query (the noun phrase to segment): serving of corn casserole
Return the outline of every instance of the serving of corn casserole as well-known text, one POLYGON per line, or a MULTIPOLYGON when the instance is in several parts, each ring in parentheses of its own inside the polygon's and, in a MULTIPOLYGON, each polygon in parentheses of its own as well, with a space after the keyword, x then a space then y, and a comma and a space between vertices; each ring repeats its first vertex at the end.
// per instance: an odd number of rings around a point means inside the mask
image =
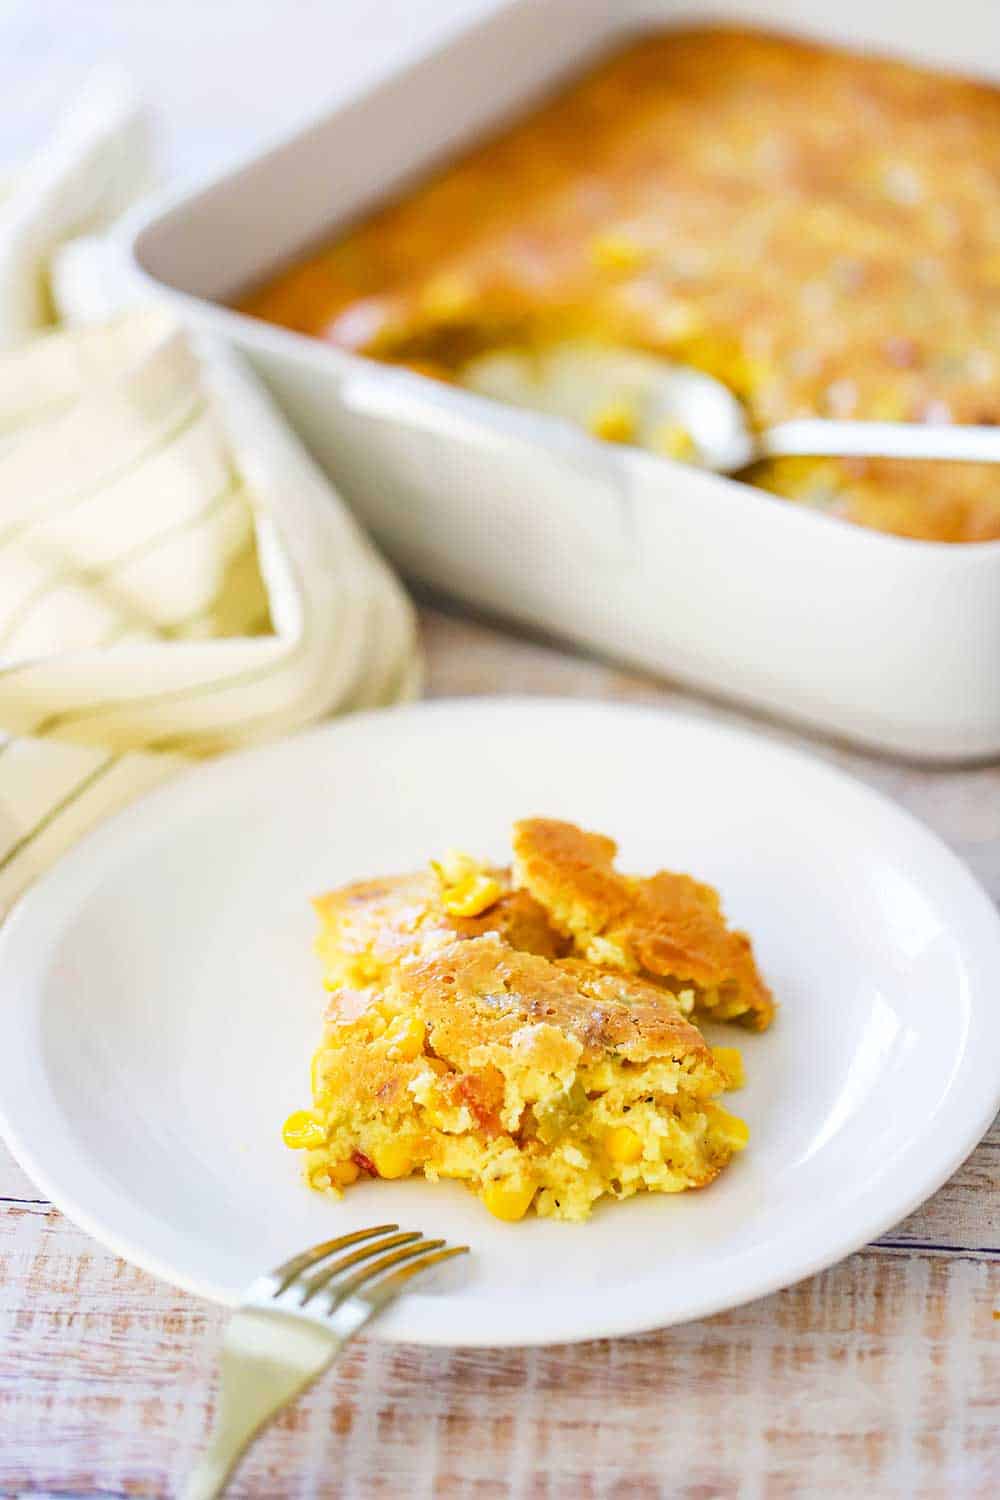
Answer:
POLYGON ((515 825, 512 870, 451 853, 421 873, 358 881, 318 898, 318 951, 329 996, 323 1037, 312 1064, 312 1106, 291 1114, 283 1129, 287 1145, 303 1151, 308 1183, 335 1196, 362 1177, 457 1179, 472 1189, 496 1218, 515 1222, 529 1212, 579 1221, 601 1197, 625 1198, 642 1191, 671 1192, 707 1185, 747 1142, 747 1127, 717 1101, 742 1082, 742 1061, 735 1047, 710 1047, 692 1018, 703 1014, 764 1029, 774 1016, 773 1000, 755 965, 749 938, 727 927, 716 892, 684 875, 624 876, 613 869, 614 841, 556 820, 530 819, 515 825))

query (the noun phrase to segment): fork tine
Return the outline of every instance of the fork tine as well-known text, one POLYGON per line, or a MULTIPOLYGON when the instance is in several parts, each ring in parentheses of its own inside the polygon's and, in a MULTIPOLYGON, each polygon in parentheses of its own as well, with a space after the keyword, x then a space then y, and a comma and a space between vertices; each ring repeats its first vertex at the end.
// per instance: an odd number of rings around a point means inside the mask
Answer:
POLYGON ((398 1230, 398 1224, 384 1224, 361 1230, 324 1242, 295 1256, 276 1268, 270 1273, 271 1277, 279 1283, 278 1292, 283 1291, 293 1279, 339 1249, 344 1249, 361 1241, 398 1230))
POLYGON ((184 1491, 185 1500, 218 1500, 236 1462, 262 1426, 324 1370, 353 1335, 402 1291, 411 1278, 469 1250, 468 1246, 449 1247, 444 1240, 426 1240, 416 1232, 383 1237, 398 1226, 384 1225, 342 1236, 304 1252, 253 1282, 228 1326, 222 1347, 220 1395, 209 1445, 194 1469, 184 1491), (313 1277, 301 1279, 296 1291, 317 1283, 303 1300, 322 1288, 326 1325, 276 1299, 275 1285, 285 1291, 311 1266, 318 1264, 338 1249, 371 1241, 313 1277), (344 1269, 364 1260, 369 1262, 345 1279, 334 1280, 344 1269), (299 1325, 293 1337, 288 1333, 293 1322, 299 1325))
POLYGON ((364 1294, 374 1311, 380 1309, 388 1302, 394 1300, 404 1288, 411 1278, 449 1259, 469 1252, 469 1246, 445 1247, 414 1261, 385 1277, 364 1294))
POLYGON ((294 1278, 286 1286, 285 1290, 301 1290, 300 1304, 304 1305, 333 1278, 354 1265, 374 1255, 421 1239, 421 1232, 404 1232, 371 1241, 348 1255, 338 1258, 313 1275, 305 1278, 294 1278))
POLYGON ((332 1311, 343 1302, 352 1296, 367 1283, 399 1263, 440 1248, 447 1243, 443 1240, 425 1240, 419 1237, 417 1242, 406 1246, 362 1267, 359 1271, 345 1281, 334 1284, 329 1288, 330 1304, 328 1311, 332 1311))

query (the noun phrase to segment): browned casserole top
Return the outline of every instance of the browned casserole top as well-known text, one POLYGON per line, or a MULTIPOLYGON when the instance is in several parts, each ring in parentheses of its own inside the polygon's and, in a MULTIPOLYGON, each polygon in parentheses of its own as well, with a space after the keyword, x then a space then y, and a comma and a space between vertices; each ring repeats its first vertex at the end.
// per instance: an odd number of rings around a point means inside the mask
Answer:
MULTIPOLYGON (((244 308, 268 320, 449 379, 468 355, 502 344, 532 345, 567 334, 622 342, 692 363, 719 376, 742 396, 756 425, 801 415, 991 423, 1000 421, 1000 90, 915 67, 753 32, 709 28, 648 36, 619 53, 516 125, 246 299, 244 308)), ((970 542, 1000 537, 1000 480, 989 466, 861 461, 785 460, 759 465, 747 477, 773 491, 868 526, 921 538, 970 542)))
POLYGON ((613 839, 559 820, 532 817, 515 823, 513 833, 516 879, 544 908, 555 928, 573 940, 576 952, 593 961, 675 985, 675 989, 695 985, 700 1008, 713 1019, 739 1019, 757 1029, 766 1029, 774 1017, 774 1000, 756 965, 750 938, 726 924, 717 890, 685 874, 662 870, 649 877, 629 876, 613 867, 617 848, 613 839))

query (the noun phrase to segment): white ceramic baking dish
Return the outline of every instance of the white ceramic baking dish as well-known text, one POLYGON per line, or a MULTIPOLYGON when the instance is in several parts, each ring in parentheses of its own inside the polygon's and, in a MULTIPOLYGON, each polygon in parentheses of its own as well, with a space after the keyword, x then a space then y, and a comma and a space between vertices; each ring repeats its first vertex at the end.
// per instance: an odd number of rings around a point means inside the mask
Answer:
POLYGON ((129 252, 139 273, 195 320, 223 332, 250 356, 299 430, 389 555, 410 575, 479 606, 685 682, 896 753, 958 762, 1000 754, 1000 542, 946 546, 867 532, 734 482, 629 449, 605 445, 550 419, 510 409, 232 313, 219 303, 520 110, 561 76, 640 27, 714 19, 759 23, 986 75, 1000 76, 1000 32, 994 0, 952 0, 946 10, 902 1, 730 0, 724 5, 676 0, 516 0, 206 186, 161 204, 132 229, 129 252))

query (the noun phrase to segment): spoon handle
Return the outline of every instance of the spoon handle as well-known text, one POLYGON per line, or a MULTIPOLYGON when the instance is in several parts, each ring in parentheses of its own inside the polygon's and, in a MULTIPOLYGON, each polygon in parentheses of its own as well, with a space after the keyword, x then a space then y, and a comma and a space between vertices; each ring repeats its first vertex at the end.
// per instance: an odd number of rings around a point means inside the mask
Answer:
POLYGON ((779 424, 759 434, 759 451, 764 456, 845 456, 1000 463, 1000 427, 890 422, 843 421, 820 419, 800 419, 779 424))

